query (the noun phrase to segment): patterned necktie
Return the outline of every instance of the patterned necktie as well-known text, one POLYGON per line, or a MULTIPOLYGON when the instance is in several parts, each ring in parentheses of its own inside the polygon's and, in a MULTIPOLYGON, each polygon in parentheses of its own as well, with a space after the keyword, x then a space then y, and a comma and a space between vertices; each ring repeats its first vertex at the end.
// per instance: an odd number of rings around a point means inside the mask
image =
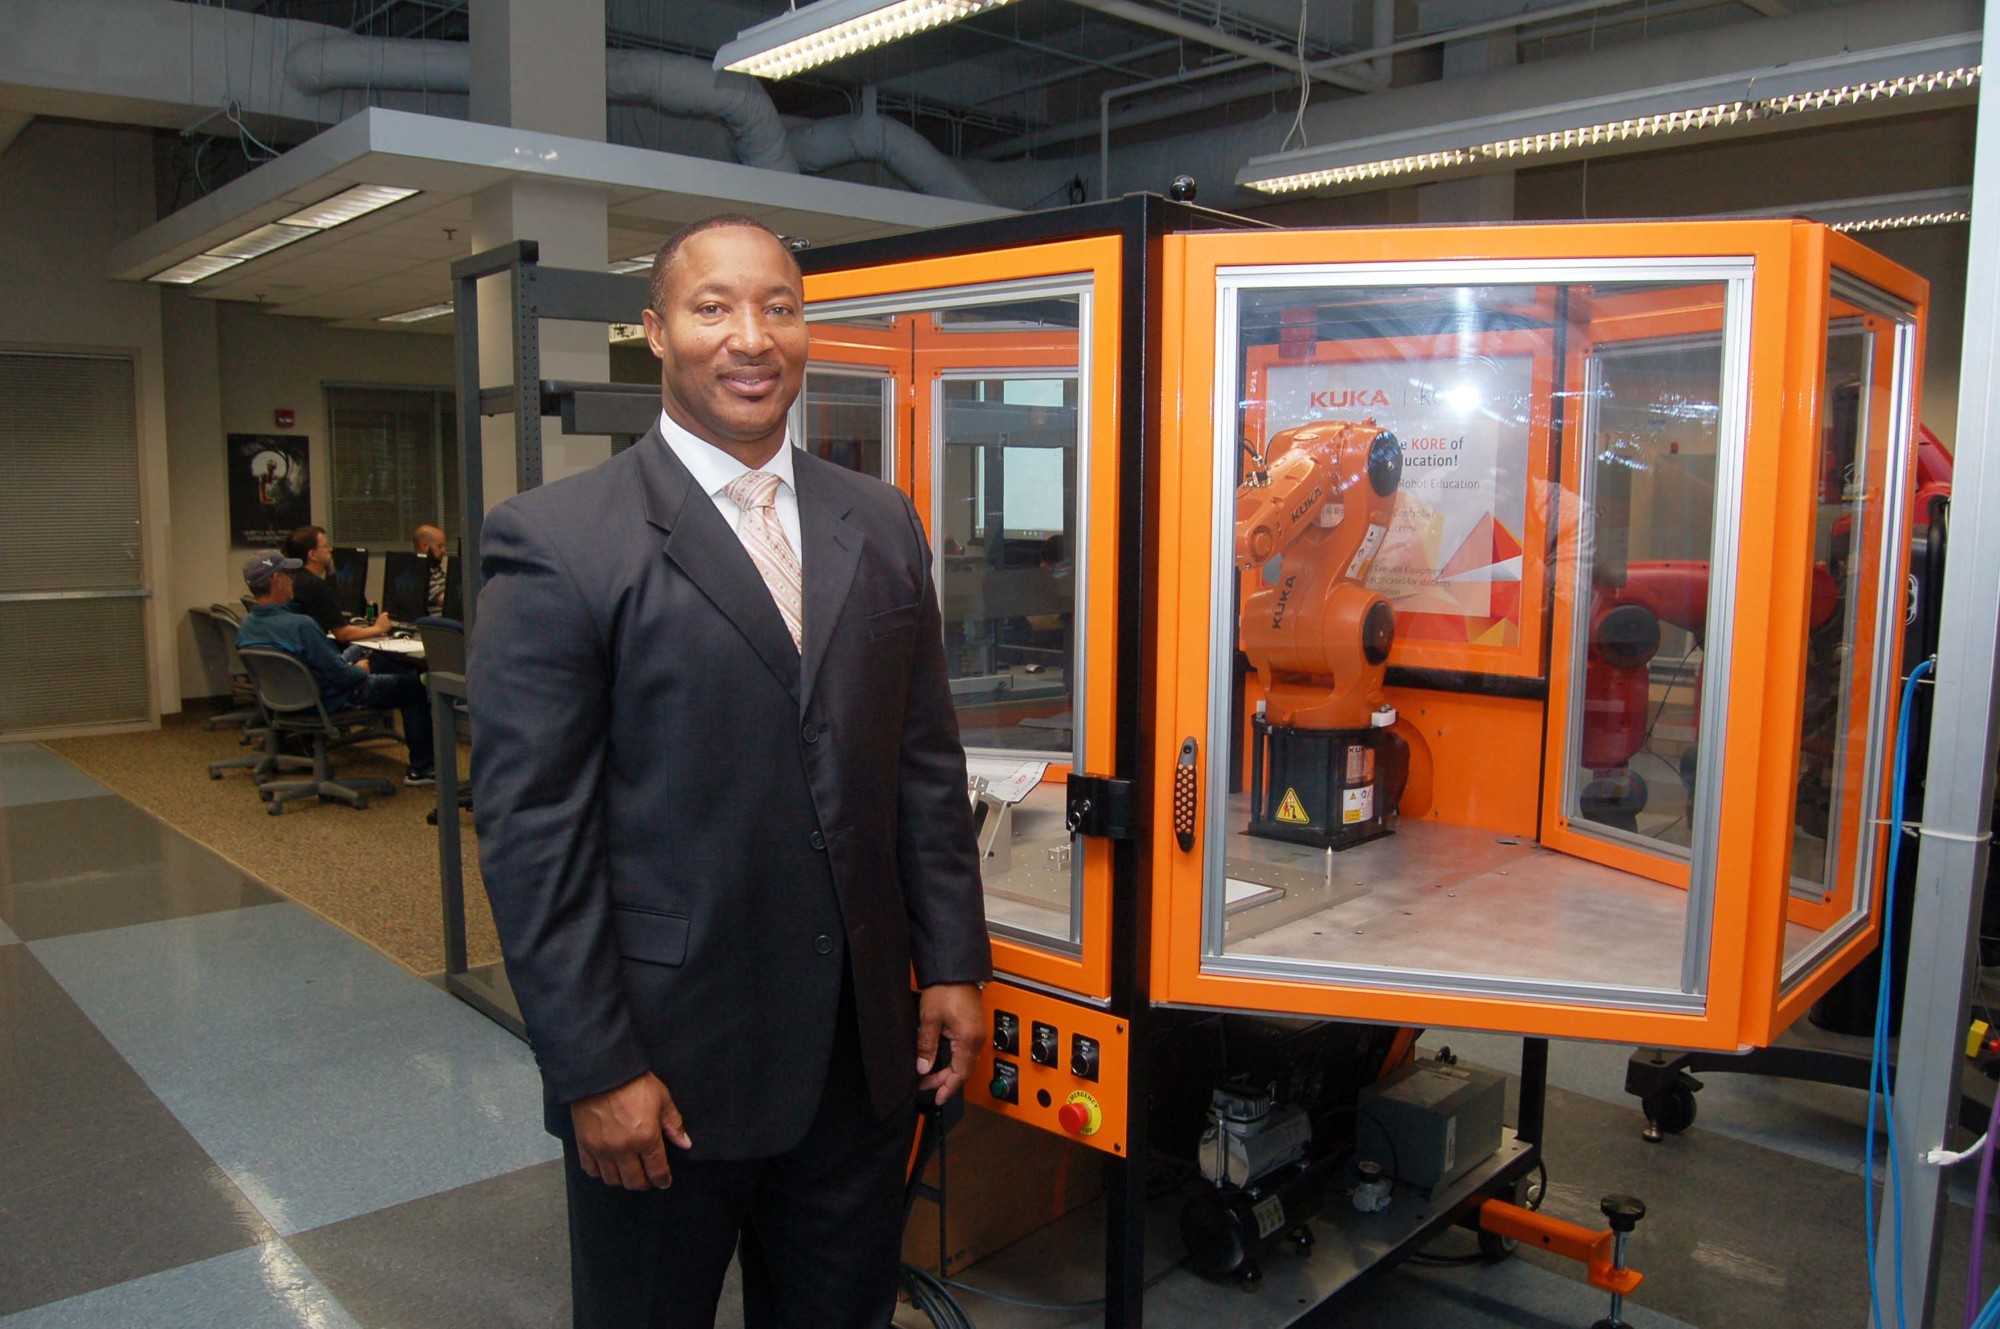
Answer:
POLYGON ((802 647, 802 569, 776 512, 775 502, 780 480, 774 473, 752 470, 731 481, 724 492, 743 510, 738 535, 775 601, 796 648, 802 647))

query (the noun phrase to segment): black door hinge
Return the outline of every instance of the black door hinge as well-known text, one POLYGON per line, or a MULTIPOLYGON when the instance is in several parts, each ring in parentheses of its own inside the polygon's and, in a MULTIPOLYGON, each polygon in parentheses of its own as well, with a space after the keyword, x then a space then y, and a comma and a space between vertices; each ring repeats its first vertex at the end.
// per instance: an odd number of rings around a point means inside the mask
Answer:
POLYGON ((1136 839, 1134 788, 1132 781, 1072 773, 1067 784, 1066 824, 1072 834, 1117 840, 1136 839))

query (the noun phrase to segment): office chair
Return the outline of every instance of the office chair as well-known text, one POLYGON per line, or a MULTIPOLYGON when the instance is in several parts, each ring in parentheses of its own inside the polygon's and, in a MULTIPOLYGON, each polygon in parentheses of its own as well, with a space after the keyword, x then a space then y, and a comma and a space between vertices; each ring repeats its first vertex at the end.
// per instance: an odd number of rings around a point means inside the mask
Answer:
MULTIPOLYGON (((414 623, 425 652, 427 686, 452 698, 450 741, 444 746, 447 753, 454 753, 457 734, 462 726, 469 729, 469 708, 465 695, 467 649, 463 624, 456 620, 440 617, 421 617, 414 623)), ((470 785, 460 785, 456 803, 460 809, 471 810, 472 800, 470 785)), ((437 825, 438 811, 435 807, 426 817, 428 824, 437 825)), ((443 789, 441 772, 439 789, 441 798, 443 789)))
POLYGON ((244 726, 247 738, 252 727, 260 727, 261 716, 256 708, 255 695, 235 648, 238 620, 221 612, 222 606, 194 607, 189 612, 203 664, 213 672, 226 672, 230 686, 230 709, 208 717, 203 726, 204 732, 212 732, 222 725, 235 724, 244 726))
POLYGON ((357 739, 357 731, 379 732, 384 717, 379 710, 349 708, 330 714, 323 704, 316 679, 306 663, 283 651, 249 648, 239 651, 270 721, 273 734, 296 734, 311 743, 311 779, 269 782, 261 786, 260 793, 270 804, 269 815, 281 815, 285 803, 311 796, 344 802, 358 809, 366 809, 369 792, 394 794, 395 786, 386 779, 368 777, 337 781, 332 778, 329 756, 330 748, 357 739))

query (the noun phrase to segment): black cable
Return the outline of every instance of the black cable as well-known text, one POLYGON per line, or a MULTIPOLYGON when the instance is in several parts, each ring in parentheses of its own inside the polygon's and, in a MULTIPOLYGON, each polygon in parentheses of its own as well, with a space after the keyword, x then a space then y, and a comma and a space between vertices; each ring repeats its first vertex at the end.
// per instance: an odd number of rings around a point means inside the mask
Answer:
POLYGON ((927 1270, 906 1263, 901 1266, 899 1281, 911 1304, 926 1316, 937 1329, 976 1329, 969 1316, 938 1277, 927 1270))

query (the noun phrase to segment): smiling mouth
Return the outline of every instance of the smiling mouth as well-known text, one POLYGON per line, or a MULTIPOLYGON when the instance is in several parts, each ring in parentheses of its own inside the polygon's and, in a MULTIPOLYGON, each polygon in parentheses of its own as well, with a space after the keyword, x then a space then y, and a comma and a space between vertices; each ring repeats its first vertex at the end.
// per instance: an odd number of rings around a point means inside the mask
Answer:
POLYGON ((731 391, 739 395, 749 397, 760 397, 768 394, 780 381, 781 377, 775 369, 753 369, 736 371, 722 376, 720 381, 731 391))

